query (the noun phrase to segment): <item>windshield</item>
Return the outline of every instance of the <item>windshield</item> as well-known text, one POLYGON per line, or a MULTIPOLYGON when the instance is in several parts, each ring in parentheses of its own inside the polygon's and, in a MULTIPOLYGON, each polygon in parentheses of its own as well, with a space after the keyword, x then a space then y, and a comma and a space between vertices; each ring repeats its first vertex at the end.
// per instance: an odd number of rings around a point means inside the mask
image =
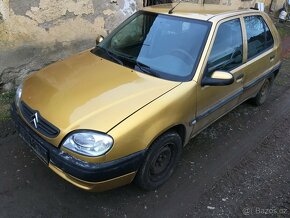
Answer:
POLYGON ((140 72, 165 79, 177 81, 188 81, 192 79, 199 60, 211 25, 210 22, 191 19, 146 12, 138 12, 127 20, 100 43, 93 51, 93 53, 140 72))

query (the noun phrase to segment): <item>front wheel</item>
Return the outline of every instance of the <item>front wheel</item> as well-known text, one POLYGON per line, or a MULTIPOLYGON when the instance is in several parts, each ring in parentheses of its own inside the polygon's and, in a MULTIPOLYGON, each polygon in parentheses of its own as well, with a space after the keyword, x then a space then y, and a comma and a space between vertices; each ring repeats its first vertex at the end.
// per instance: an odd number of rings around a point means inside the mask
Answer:
POLYGON ((135 180, 136 184, 140 187, 146 190, 153 190, 157 188, 166 182, 172 174, 177 163, 180 158, 182 151, 182 141, 180 136, 175 132, 171 131, 164 134, 155 140, 148 150, 147 155, 144 162, 137 173, 135 180))

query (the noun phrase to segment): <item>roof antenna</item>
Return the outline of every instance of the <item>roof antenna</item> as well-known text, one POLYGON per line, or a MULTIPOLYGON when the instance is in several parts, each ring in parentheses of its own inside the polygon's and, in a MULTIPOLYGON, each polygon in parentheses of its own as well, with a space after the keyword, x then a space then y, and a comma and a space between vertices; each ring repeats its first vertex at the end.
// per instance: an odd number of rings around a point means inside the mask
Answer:
POLYGON ((172 14, 174 9, 183 1, 181 0, 174 6, 174 7, 169 10, 168 14, 172 14))

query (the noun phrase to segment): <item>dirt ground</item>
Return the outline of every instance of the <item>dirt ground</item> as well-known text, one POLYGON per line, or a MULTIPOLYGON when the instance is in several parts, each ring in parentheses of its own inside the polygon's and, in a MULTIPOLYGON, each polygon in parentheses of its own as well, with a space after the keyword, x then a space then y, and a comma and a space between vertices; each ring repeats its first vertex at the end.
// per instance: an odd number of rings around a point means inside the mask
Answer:
POLYGON ((290 94, 290 59, 288 51, 290 51, 290 40, 286 38, 284 42, 284 60, 282 69, 274 85, 272 94, 266 103, 260 107, 255 107, 246 102, 222 118, 200 134, 187 145, 176 171, 172 177, 164 186, 153 192, 145 192, 139 189, 132 184, 127 186, 103 193, 89 193, 74 187, 56 175, 40 162, 18 136, 11 121, 7 119, 0 120, 0 217, 138 217, 225 217, 265 217, 269 216, 280 217, 290 217, 290 94))

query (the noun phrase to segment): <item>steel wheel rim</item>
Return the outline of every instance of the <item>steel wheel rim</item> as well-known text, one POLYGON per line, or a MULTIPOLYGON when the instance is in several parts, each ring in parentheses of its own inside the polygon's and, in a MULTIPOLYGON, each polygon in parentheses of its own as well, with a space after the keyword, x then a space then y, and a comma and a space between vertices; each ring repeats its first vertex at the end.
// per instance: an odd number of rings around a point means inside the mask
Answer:
POLYGON ((172 144, 166 144, 158 150, 158 151, 152 160, 150 165, 149 172, 150 179, 153 181, 157 181, 165 175, 167 174, 168 170, 169 169, 172 162, 172 159, 174 155, 174 151, 173 146, 172 144))

